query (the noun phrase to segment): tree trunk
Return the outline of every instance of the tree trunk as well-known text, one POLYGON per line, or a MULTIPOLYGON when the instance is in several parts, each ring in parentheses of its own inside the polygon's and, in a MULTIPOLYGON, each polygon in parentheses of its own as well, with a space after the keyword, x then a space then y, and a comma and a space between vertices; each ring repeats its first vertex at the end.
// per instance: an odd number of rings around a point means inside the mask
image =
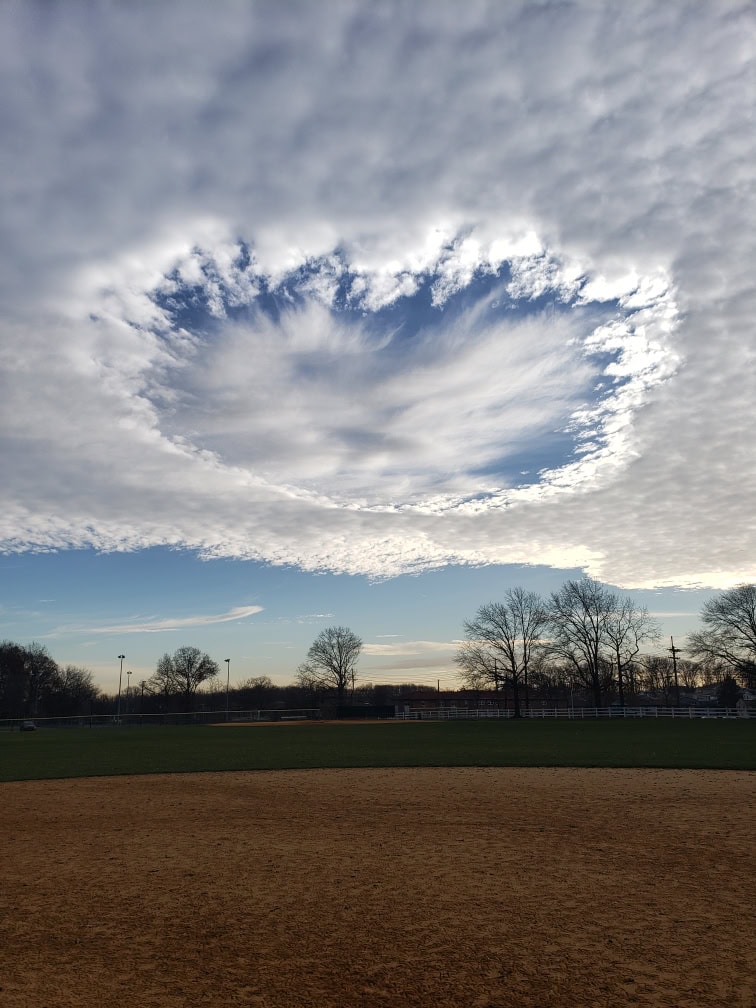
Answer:
POLYGON ((592 677, 592 690, 594 697, 594 706, 599 709, 602 705, 602 696, 600 679, 598 673, 594 673, 592 677))
POLYGON ((518 683, 518 679, 512 679, 514 713, 514 717, 518 719, 522 717, 520 705, 518 683))

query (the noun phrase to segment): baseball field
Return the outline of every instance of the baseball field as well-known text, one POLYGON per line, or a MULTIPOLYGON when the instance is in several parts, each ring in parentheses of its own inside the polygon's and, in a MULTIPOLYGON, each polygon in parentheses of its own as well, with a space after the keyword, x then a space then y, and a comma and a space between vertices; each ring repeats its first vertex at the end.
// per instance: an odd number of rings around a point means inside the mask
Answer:
POLYGON ((0 864, 0 1006, 130 1006, 166 1008, 203 1005, 515 1008, 647 1006, 751 1008, 756 1001, 752 863, 756 734, 750 722, 522 724, 289 725, 237 727, 83 729, 0 734, 0 864))

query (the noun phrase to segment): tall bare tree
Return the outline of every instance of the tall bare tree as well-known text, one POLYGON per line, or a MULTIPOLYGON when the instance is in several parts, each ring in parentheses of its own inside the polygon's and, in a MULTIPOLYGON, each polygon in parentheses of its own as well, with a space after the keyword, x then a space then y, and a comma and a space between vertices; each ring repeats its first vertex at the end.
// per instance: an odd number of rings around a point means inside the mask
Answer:
POLYGON ((92 704, 101 694, 95 683, 92 672, 87 669, 68 664, 57 672, 48 688, 45 703, 46 712, 51 716, 71 716, 88 712, 92 704))
POLYGON ((694 689, 703 684, 702 667, 696 662, 684 659, 678 660, 678 670, 679 682, 687 689, 694 689))
POLYGON ((604 632, 607 647, 611 652, 616 669, 619 699, 620 704, 624 706, 625 700, 624 696, 625 674, 637 657, 644 642, 656 639, 661 634, 661 628, 658 622, 652 618, 645 608, 636 607, 632 599, 627 596, 616 600, 615 608, 608 616, 604 632))
POLYGON ((335 689, 337 693, 337 702, 343 705, 346 689, 353 690, 356 679, 356 665, 363 646, 363 641, 349 629, 341 625, 324 629, 309 648, 306 661, 297 669, 297 681, 299 685, 308 688, 318 688, 335 689))
POLYGON ((670 705, 674 696, 676 702, 676 689, 674 665, 672 659, 665 655, 653 655, 646 658, 643 664, 643 676, 645 688, 652 693, 662 695, 664 706, 670 705))
POLYGON ((167 696, 179 694, 190 707, 200 686, 218 675, 219 668, 216 662, 196 647, 182 646, 175 651, 173 655, 165 653, 158 663, 157 670, 149 682, 152 689, 167 696))
POLYGON ((512 686, 515 717, 521 717, 520 690, 523 686, 527 695, 528 675, 537 654, 543 647, 542 637, 548 616, 545 604, 539 595, 517 587, 505 593, 504 601, 482 605, 473 619, 465 622, 464 627, 467 638, 458 649, 455 659, 465 685, 476 688, 483 684, 491 685, 497 689, 504 685, 512 686))
POLYGON ((602 692, 612 683, 611 664, 607 655, 607 631, 611 617, 617 607, 617 598, 611 591, 591 578, 567 581, 559 590, 551 594, 548 619, 550 636, 549 651, 552 656, 564 661, 569 665, 576 680, 582 685, 593 692, 595 706, 601 706, 602 692))
POLYGON ((689 635, 686 649, 690 655, 713 663, 724 662, 745 686, 756 686, 756 584, 742 584, 724 592, 705 603, 701 615, 704 630, 689 635))

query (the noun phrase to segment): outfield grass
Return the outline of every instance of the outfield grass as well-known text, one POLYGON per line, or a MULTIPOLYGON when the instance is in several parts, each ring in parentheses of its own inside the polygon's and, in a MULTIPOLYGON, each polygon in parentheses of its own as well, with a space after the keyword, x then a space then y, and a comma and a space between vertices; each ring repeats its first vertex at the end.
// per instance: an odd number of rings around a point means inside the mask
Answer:
POLYGON ((447 766, 554 766, 698 768, 756 770, 756 721, 691 720, 687 721, 622 721, 547 721, 443 722, 327 725, 312 724, 242 727, 183 726, 112 727, 40 730, 34 733, 0 732, 0 781, 150 773, 339 767, 447 766))

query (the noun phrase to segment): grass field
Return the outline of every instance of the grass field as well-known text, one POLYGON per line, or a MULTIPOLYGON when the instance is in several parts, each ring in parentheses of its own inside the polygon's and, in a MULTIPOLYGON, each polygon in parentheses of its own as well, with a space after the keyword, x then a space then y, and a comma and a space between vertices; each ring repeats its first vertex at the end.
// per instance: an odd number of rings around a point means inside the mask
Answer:
POLYGON ((139 774, 238 770, 442 766, 645 767, 756 770, 756 721, 693 720, 687 721, 627 721, 530 721, 352 724, 307 724, 241 727, 190 726, 186 727, 120 727, 41 730, 33 733, 0 733, 0 781, 139 774))

